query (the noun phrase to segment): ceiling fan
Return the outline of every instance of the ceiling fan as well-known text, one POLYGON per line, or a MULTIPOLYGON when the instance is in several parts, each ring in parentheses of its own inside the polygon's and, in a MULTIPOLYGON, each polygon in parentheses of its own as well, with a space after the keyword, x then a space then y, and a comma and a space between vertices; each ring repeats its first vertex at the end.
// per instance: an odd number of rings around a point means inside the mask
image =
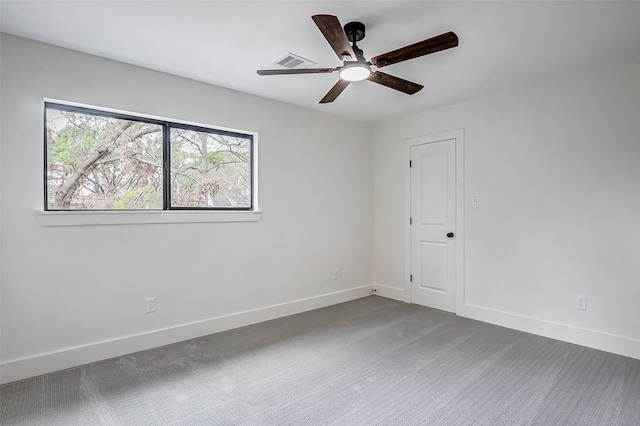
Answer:
POLYGON ((424 86, 378 71, 371 71, 371 65, 379 68, 458 46, 458 36, 453 32, 448 32, 371 58, 370 62, 366 60, 362 50, 357 47, 356 43, 365 37, 365 25, 360 22, 350 22, 343 27, 336 16, 324 14, 312 15, 313 20, 337 55, 343 62, 343 66, 334 68, 313 68, 257 70, 258 75, 310 74, 339 72, 340 80, 333 86, 319 103, 326 103, 333 102, 352 81, 368 80, 411 95, 421 90, 424 86))

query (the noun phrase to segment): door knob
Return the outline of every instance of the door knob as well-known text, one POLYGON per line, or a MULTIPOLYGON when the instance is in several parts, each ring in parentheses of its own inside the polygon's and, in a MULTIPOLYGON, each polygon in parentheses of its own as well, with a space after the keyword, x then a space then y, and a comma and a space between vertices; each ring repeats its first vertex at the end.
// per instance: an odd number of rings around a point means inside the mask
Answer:
POLYGON ((453 238, 454 237, 454 233, 453 232, 449 232, 445 235, 449 238, 453 238))

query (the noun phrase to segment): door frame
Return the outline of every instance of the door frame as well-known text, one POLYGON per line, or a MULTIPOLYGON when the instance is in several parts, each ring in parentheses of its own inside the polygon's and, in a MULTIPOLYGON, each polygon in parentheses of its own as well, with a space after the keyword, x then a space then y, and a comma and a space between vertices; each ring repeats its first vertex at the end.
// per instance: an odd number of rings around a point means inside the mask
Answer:
POLYGON ((456 171, 455 175, 456 211, 456 263, 454 292, 455 290, 455 313, 461 312, 465 300, 464 293, 464 219, 465 201, 464 192, 464 128, 455 130, 408 139, 404 141, 404 157, 405 217, 405 302, 412 303, 412 284, 410 280, 411 270, 411 227, 410 223, 411 211, 411 176, 409 164, 411 157, 411 147, 451 139, 455 139, 455 159, 456 171))

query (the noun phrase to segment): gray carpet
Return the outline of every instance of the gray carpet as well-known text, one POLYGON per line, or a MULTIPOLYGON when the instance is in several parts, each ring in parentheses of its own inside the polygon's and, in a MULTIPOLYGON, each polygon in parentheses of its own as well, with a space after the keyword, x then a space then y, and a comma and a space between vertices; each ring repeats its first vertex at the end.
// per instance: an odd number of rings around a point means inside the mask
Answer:
POLYGON ((2 425, 477 425, 640 425, 640 361, 462 318, 444 312, 377 297, 370 297, 330 307, 3 385, 0 389, 2 425))

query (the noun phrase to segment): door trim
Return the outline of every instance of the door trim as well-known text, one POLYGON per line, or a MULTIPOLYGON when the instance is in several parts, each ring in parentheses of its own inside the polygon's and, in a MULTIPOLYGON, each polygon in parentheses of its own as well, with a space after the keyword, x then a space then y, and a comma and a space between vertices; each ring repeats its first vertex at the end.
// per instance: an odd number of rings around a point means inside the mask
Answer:
POLYGON ((405 302, 411 303, 412 297, 412 288, 410 279, 411 269, 411 227, 410 223, 411 211, 411 177, 409 165, 411 157, 411 148, 414 146, 437 142, 450 139, 455 139, 455 145, 456 183, 455 187, 456 197, 456 242, 455 313, 460 312, 465 304, 464 289, 464 216, 464 129, 457 129, 451 131, 429 135, 404 140, 404 157, 405 219, 405 302))

